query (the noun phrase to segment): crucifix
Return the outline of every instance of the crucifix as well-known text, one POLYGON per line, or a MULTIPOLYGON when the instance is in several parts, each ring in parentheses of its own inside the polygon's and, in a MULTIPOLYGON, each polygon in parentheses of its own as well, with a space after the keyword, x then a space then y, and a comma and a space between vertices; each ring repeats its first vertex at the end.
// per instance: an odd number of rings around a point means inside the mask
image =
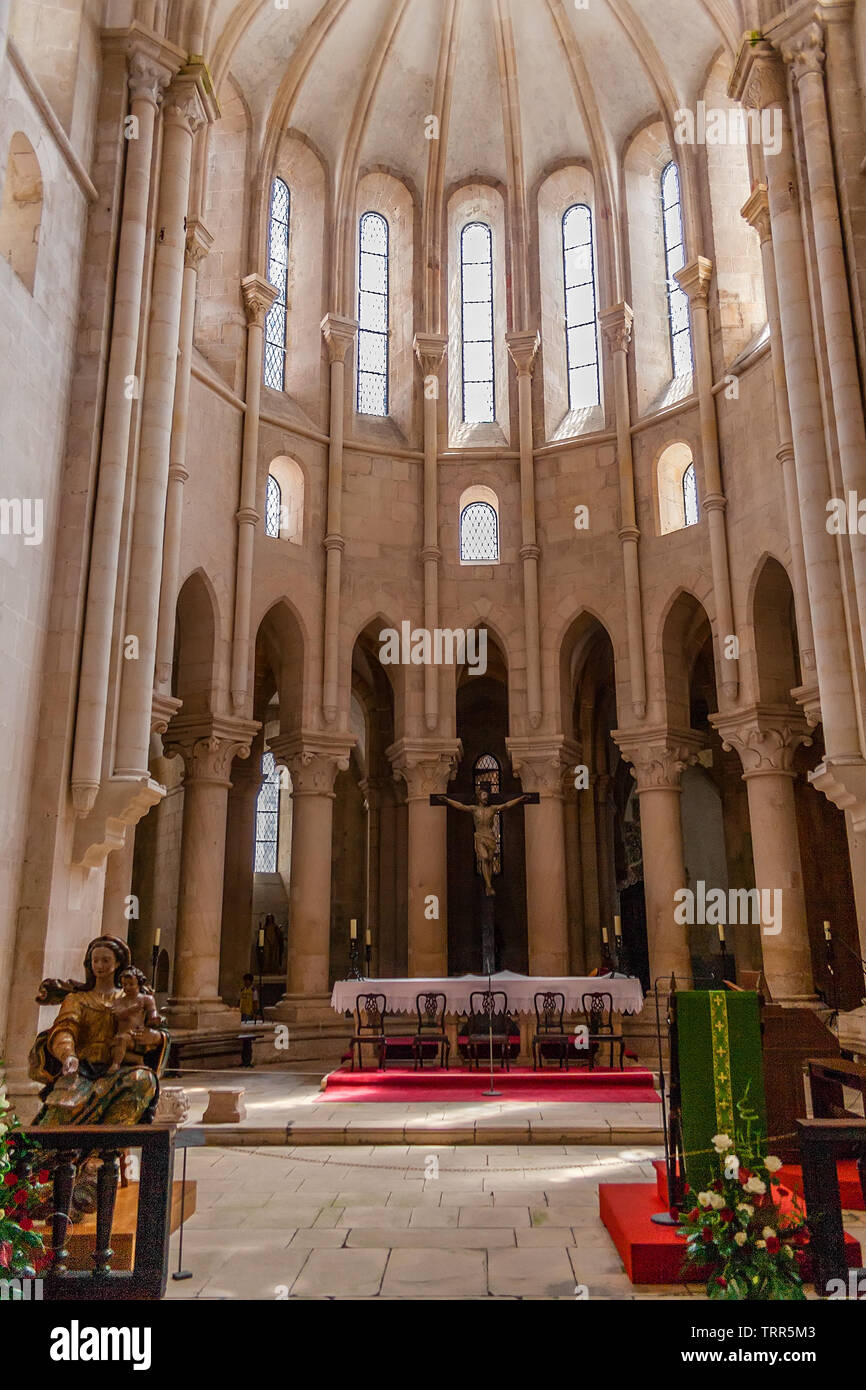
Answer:
POLYGON ((473 815, 474 845, 477 868, 483 880, 484 892, 481 902, 481 915, 483 974, 495 974, 494 923, 494 904, 495 890, 493 886, 494 867, 497 850, 496 816, 521 804, 539 804, 539 793, 524 793, 508 800, 491 796, 484 786, 477 788, 474 802, 468 804, 442 794, 430 795, 430 805, 449 806, 458 811, 473 815))

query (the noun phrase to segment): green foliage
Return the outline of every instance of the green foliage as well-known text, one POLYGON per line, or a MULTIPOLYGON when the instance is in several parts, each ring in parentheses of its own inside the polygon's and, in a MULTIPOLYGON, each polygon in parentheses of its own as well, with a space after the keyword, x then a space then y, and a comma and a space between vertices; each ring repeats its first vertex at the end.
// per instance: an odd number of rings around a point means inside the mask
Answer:
POLYGON ((49 1175, 45 1169, 36 1169, 37 1151, 24 1134, 7 1098, 5 1084, 0 1080, 0 1279, 34 1278, 45 1269, 51 1260, 51 1252, 46 1252, 42 1237, 33 1226, 45 1201, 49 1175))

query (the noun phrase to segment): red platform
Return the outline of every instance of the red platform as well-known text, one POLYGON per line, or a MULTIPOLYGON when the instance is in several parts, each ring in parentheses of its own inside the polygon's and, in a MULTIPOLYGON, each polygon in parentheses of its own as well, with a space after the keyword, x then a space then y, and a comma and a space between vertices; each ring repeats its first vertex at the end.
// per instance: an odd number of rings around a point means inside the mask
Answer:
MULTIPOLYGON (((476 1100, 489 1086, 489 1072, 465 1068, 427 1068, 416 1071, 397 1067, 384 1070, 369 1069, 352 1071, 341 1069, 328 1074, 319 1102, 405 1102, 425 1103, 476 1100)), ((624 1070, 584 1069, 535 1071, 529 1068, 513 1068, 509 1071, 494 1070, 495 1086, 504 1099, 537 1102, 644 1104, 659 1103, 660 1097, 653 1087, 653 1073, 641 1068, 628 1068, 624 1070)))
MULTIPOLYGON (((866 1210, 856 1164, 854 1160, 839 1159, 837 1163, 837 1171, 842 1209, 848 1210, 866 1210)), ((802 1171, 799 1165, 785 1164, 778 1172, 777 1177, 780 1183, 789 1188, 801 1197, 803 1190, 802 1179, 802 1171)))
MULTIPOLYGON (((656 1184, 599 1184, 599 1215, 612 1238, 631 1282, 637 1284, 706 1283, 706 1273, 698 1268, 684 1266, 685 1240, 675 1227, 656 1225, 651 1219, 653 1215, 667 1210, 665 1164, 656 1161, 656 1184)), ((845 1234, 845 1255, 848 1268, 862 1268, 862 1256, 859 1242, 845 1234)), ((812 1277, 807 1249, 800 1257, 802 1278, 807 1281, 812 1277)))

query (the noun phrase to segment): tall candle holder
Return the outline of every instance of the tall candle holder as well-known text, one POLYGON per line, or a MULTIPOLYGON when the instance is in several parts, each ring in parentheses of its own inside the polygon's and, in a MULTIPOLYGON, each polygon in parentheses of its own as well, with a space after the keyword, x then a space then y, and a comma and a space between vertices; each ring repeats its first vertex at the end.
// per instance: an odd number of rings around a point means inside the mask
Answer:
POLYGON ((359 967, 359 949, 357 937, 351 937, 349 945, 349 967, 346 979, 351 980, 362 980, 366 978, 359 967))

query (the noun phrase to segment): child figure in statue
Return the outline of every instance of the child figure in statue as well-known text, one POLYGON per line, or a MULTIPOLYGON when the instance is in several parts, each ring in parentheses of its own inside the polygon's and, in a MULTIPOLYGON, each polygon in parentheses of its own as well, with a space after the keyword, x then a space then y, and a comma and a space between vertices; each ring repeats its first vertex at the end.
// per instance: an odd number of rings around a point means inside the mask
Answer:
POLYGON ((155 1027, 160 1021, 154 998, 148 987, 143 972, 131 965, 122 972, 119 983, 124 994, 112 1007, 116 1023, 117 1031, 111 1045, 112 1059, 107 1073, 117 1072, 124 1061, 133 1063, 140 1062, 142 1053, 159 1042, 160 1036, 155 1027))

